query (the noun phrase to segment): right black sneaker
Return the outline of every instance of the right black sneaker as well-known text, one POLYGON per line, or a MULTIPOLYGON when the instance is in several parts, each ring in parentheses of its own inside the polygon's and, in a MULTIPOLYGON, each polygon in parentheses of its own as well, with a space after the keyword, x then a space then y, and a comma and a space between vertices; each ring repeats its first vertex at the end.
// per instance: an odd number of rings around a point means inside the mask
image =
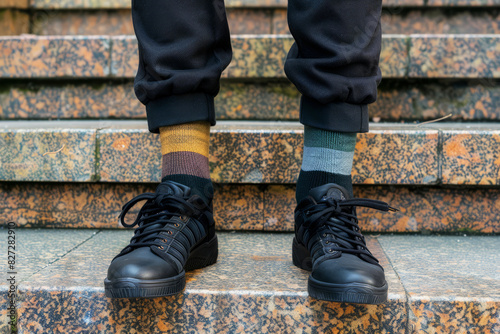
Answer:
POLYGON ((350 198, 346 189, 335 184, 327 184, 310 190, 309 197, 300 202, 295 211, 295 237, 293 241, 293 262, 296 266, 312 272, 309 278, 308 285, 309 296, 317 299, 338 302, 369 304, 379 304, 386 301, 388 288, 383 269, 368 249, 364 238, 357 223, 355 207, 360 206, 372 208, 384 211, 398 211, 384 202, 367 199, 350 198))
POLYGON ((155 193, 146 193, 136 197, 124 205, 120 217, 121 224, 126 227, 137 227, 129 245, 122 250, 112 261, 108 269, 108 273, 104 283, 106 296, 113 298, 151 298, 171 295, 181 292, 185 286, 185 271, 201 268, 215 263, 218 256, 218 245, 212 213, 212 206, 197 195, 191 195, 190 187, 171 181, 165 181, 160 184, 155 193), (124 222, 124 216, 138 201, 148 200, 141 209, 134 223, 129 225, 124 222))

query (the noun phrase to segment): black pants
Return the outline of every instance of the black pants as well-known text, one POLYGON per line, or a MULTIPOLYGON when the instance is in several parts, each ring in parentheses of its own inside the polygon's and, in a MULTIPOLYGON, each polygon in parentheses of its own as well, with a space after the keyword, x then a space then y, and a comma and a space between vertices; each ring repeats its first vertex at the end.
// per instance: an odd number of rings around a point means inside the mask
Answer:
MULTIPOLYGON (((287 76, 302 94, 300 120, 303 124, 328 130, 347 132, 368 132, 368 117, 367 104, 376 101, 377 87, 381 77, 378 65, 381 45, 381 0, 289 0, 288 19, 290 30, 295 40, 286 60, 285 69, 287 76)), ((231 60, 231 48, 229 32, 223 0, 133 0, 133 18, 135 31, 138 39, 140 63, 135 82, 136 96, 146 105, 149 128, 151 132, 159 132, 159 127, 197 121, 208 121, 215 125, 214 98, 218 94, 221 74, 231 60)))

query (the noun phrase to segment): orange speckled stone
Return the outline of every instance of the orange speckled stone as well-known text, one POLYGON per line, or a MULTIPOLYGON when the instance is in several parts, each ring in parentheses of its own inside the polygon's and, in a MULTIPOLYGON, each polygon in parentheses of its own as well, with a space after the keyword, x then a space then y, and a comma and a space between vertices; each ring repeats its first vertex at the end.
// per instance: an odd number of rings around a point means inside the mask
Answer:
POLYGON ((130 35, 134 33, 131 14, 131 10, 116 10, 114 11, 37 11, 33 16, 32 33, 39 35, 130 35))
POLYGON ((136 72, 138 68, 138 48, 137 39, 133 36, 118 36, 116 37, 112 37, 111 40, 113 46, 111 56, 111 75, 118 77, 134 77, 136 72))
POLYGON ((0 0, 0 8, 28 8, 30 0, 0 0))
POLYGON ((434 236, 380 236, 379 241, 402 282, 408 294, 410 309, 410 327, 413 333, 497 333, 500 329, 499 317, 500 299, 500 272, 498 266, 498 254, 496 250, 500 249, 500 238, 496 237, 434 236))
MULTIPOLYGON (((280 36, 266 37, 232 36, 233 56, 232 61, 228 67, 222 74, 222 78, 285 78, 283 67, 288 51, 293 43, 293 39, 285 35, 280 36)), ((401 77, 406 75, 408 65, 407 48, 407 36, 383 36, 383 43, 381 69, 383 74, 392 77, 401 77)), ((138 66, 137 42, 134 36, 121 36, 112 38, 113 45, 112 60, 112 75, 116 77, 134 77, 138 66)))
MULTIPOLYGON (((58 85, 48 84, 11 84, 8 89, 0 92, 0 119, 95 119, 114 118, 129 119, 146 118, 145 107, 136 99, 132 82, 120 83, 105 82, 101 85, 77 84, 58 85)), ((500 87, 493 82, 479 82, 472 81, 445 83, 406 83, 390 81, 383 81, 379 87, 377 102, 369 106, 371 119, 379 121, 402 121, 409 122, 430 120, 452 114, 450 120, 465 121, 500 120, 500 87)), ((300 94, 291 84, 282 82, 260 83, 223 81, 219 95, 215 99, 216 116, 218 120, 298 120, 299 112, 300 94)))
POLYGON ((36 37, 31 36, 27 37, 0 37, 0 78, 44 78, 48 77, 95 78, 106 77, 109 72, 110 46, 108 38, 102 37, 36 37))
POLYGON ((394 7, 413 6, 417 7, 418 6, 424 6, 425 2, 425 0, 383 0, 383 6, 394 7))
MULTIPOLYGON (((33 8, 46 9, 94 9, 117 8, 130 8, 130 1, 124 0, 31 0, 33 8)), ((226 0, 225 3, 226 7, 231 8, 236 8, 240 7, 247 8, 287 8, 287 0, 226 0)), ((383 6, 424 6, 424 1, 422 0, 383 0, 383 6)), ((448 0, 447 3, 453 4, 454 2, 458 2, 466 4, 478 2, 479 3, 489 4, 494 4, 496 0, 448 0)), ((5 4, 13 4, 15 0, 0 0, 0 5, 5 4)), ((19 0, 23 2, 28 0, 19 0)))
POLYGON ((229 8, 227 11, 227 18, 231 34, 235 35, 240 34, 272 34, 272 11, 268 9, 251 9, 229 8))
POLYGON ((477 129, 472 135, 470 132, 459 129, 454 130, 452 129, 443 131, 443 139, 442 178, 444 183, 453 184, 497 185, 500 185, 500 127, 497 126, 492 129, 477 129))
POLYGON ((121 118, 125 119, 146 118, 145 109, 135 96, 132 83, 119 84, 107 83, 102 85, 70 84, 61 86, 55 85, 11 85, 8 91, 0 92, 0 118, 5 119, 86 119, 121 118))
POLYGON ((256 37, 243 37, 236 36, 231 39, 233 50, 233 60, 221 76, 225 78, 229 77, 248 78, 252 77, 273 78, 279 78, 284 77, 284 63, 287 53, 293 42, 289 37, 270 37, 266 38, 256 37))
MULTIPOLYGON (((491 210, 500 206, 500 198, 496 188, 483 189, 457 188, 372 186, 355 186, 354 195, 358 197, 375 199, 384 201, 399 209, 398 213, 388 213, 362 208, 357 210, 360 225, 365 232, 448 232, 471 231, 477 233, 500 233, 500 210, 491 210)), ((15 221, 20 227, 71 228, 120 228, 117 218, 125 202, 142 193, 155 191, 156 184, 74 183, 10 183, 0 183, 0 210, 3 214, 5 221, 15 221)), ((293 213, 295 206, 295 185, 253 185, 217 184, 215 188, 214 215, 218 230, 252 230, 293 232, 294 220, 293 213)), ((138 209, 131 213, 136 214, 138 209)))
POLYGON ((18 35, 22 34, 29 33, 29 15, 23 12, 18 11, 14 10, 0 10, 0 36, 9 36, 18 35))
POLYGON ((436 36, 430 35, 413 35, 411 39, 409 76, 416 78, 500 78, 500 37, 493 35, 460 35, 452 36, 440 35, 436 36))
POLYGON ((376 239, 368 238, 369 248, 380 260, 385 269, 389 288, 389 301, 382 305, 363 305, 332 303, 310 299, 307 295, 307 278, 309 273, 293 266, 290 249, 293 236, 289 234, 235 233, 219 233, 219 259, 215 265, 188 273, 185 292, 175 296, 151 299, 130 299, 112 300, 105 297, 102 282, 111 259, 130 239, 132 231, 102 231, 73 251, 20 285, 19 313, 24 315, 19 322, 19 333, 48 332, 55 328, 64 328, 66 332, 118 332, 133 333, 139 327, 142 332, 155 333, 165 332, 176 333, 195 332, 239 333, 296 333, 298 328, 303 332, 333 332, 340 327, 351 333, 379 332, 384 333, 403 333, 407 324, 406 297, 402 286, 376 239), (94 256, 96 248, 100 249, 100 256, 94 256))
POLYGON ((438 160, 438 130, 420 130, 411 126, 398 129, 397 127, 387 128, 373 126, 371 132, 358 135, 352 173, 353 183, 360 184, 434 184, 438 182, 439 175, 438 160))
POLYGON ((441 6, 452 7, 456 6, 459 7, 463 6, 468 7, 495 7, 500 5, 500 0, 428 0, 427 3, 428 6, 441 6))
POLYGON ((25 128, 22 124, 9 124, 5 126, 18 126, 22 128, 10 128, 0 127, 0 180, 7 181, 90 181, 95 179, 95 154, 96 130, 81 128, 55 128, 47 123, 42 123, 39 129, 30 127, 28 124, 25 128))
POLYGON ((131 0, 30 0, 32 8, 43 9, 104 9, 131 8, 131 0))
MULTIPOLYGON (((210 165, 212 180, 221 183, 294 183, 300 170, 302 155, 302 143, 303 127, 297 123, 282 123, 278 124, 262 122, 220 122, 212 129, 210 165)), ((420 130, 413 127, 388 126, 376 125, 370 133, 359 135, 353 172, 354 183, 375 184, 432 184, 438 181, 438 130, 420 130)), ((121 128, 99 131, 100 163, 100 176, 102 181, 123 182, 157 182, 160 178, 160 158, 158 138, 147 131, 144 125, 139 126, 133 123, 122 123, 130 127, 127 131, 121 128), (126 138, 127 144, 125 148, 120 145, 126 138), (131 164, 135 166, 134 171, 127 167, 131 164)))
POLYGON ((408 56, 408 49, 409 37, 402 35, 387 35, 382 38, 382 47, 379 64, 383 77, 388 78, 398 78, 405 77, 407 73, 409 61, 408 56))
POLYGON ((381 19, 382 27, 383 34, 500 34, 500 27, 497 23, 498 15, 494 10, 490 10, 472 11, 464 9, 460 10, 450 10, 446 7, 444 8, 434 8, 433 10, 427 9, 417 8, 409 10, 402 10, 402 8, 394 8, 394 10, 387 8, 383 10, 381 19))
POLYGON ((287 18, 287 10, 285 9, 276 9, 273 14, 272 23, 272 34, 290 34, 287 18))

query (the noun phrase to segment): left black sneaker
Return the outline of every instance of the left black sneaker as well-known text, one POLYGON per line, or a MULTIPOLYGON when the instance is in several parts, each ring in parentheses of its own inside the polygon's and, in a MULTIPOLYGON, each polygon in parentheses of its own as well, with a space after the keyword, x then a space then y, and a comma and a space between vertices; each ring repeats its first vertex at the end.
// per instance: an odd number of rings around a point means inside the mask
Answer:
POLYGON ((152 298, 171 295, 181 292, 185 286, 185 272, 191 270, 202 268, 215 263, 218 256, 218 244, 215 232, 215 224, 212 214, 212 205, 197 195, 191 195, 191 189, 184 185, 171 181, 164 181, 157 188, 156 193, 146 193, 136 197, 124 205, 119 219, 124 227, 137 227, 129 245, 124 248, 112 261, 108 269, 107 277, 104 282, 106 296, 113 298, 152 298), (137 203, 146 200, 133 224, 126 224, 124 218, 128 211, 137 203))
POLYGON ((300 202, 295 211, 295 237, 293 241, 293 263, 298 267, 312 272, 309 278, 308 285, 309 296, 317 299, 338 302, 369 304, 380 304, 386 301, 388 288, 383 269, 368 249, 364 238, 357 223, 356 206, 368 207, 384 211, 398 211, 384 202, 367 199, 350 198, 347 190, 337 184, 327 184, 310 190, 309 197, 300 202))

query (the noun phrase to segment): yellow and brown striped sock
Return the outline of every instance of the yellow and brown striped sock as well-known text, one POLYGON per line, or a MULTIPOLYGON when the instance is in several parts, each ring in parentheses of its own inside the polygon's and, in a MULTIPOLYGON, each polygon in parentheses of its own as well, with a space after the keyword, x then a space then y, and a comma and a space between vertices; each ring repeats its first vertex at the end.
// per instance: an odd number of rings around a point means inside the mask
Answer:
POLYGON ((169 180, 183 184, 190 187, 193 193, 199 195, 209 202, 213 196, 213 190, 212 183, 210 179, 209 162, 209 149, 210 127, 209 122, 195 122, 164 127, 160 127, 160 134, 162 157, 162 181, 169 180))

